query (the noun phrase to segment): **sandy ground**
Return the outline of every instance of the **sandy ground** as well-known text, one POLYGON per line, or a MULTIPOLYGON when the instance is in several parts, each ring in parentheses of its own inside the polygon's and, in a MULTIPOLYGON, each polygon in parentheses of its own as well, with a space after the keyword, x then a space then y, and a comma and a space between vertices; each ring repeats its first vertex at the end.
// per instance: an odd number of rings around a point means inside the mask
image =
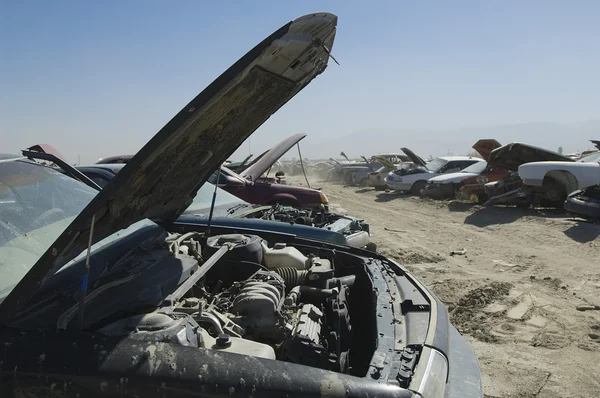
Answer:
MULTIPOLYGON (((578 304, 600 304, 600 225, 571 218, 557 211, 523 210, 512 208, 484 208, 477 205, 452 201, 435 201, 398 194, 377 192, 370 188, 345 187, 312 179, 311 187, 324 189, 334 210, 365 219, 371 224, 373 242, 378 244, 378 251, 404 265, 441 298, 449 309, 452 322, 466 338, 479 357, 486 397, 600 397, 600 311, 576 311, 578 304), (466 250, 465 255, 451 255, 451 251, 466 250)), ((307 185, 302 177, 287 177, 296 185, 307 185)))

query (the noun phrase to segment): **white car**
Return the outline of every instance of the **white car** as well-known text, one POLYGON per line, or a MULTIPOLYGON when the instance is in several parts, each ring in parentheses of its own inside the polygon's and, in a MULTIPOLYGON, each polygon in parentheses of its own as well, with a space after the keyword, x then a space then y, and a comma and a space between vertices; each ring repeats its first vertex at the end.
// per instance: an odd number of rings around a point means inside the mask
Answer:
POLYGON ((445 156, 436 158, 429 162, 426 162, 421 158, 416 155, 410 150, 406 148, 401 148, 404 153, 411 158, 414 164, 420 166, 411 170, 400 169, 389 173, 385 179, 385 182, 389 188, 399 191, 409 191, 415 195, 419 195, 429 179, 442 174, 458 172, 478 162, 483 162, 483 159, 465 156, 445 156))
POLYGON ((596 152, 582 158, 574 162, 548 161, 526 163, 518 167, 518 173, 523 183, 523 192, 529 196, 540 198, 553 203, 562 205, 568 194, 579 189, 600 183, 600 152, 596 152))
POLYGON ((426 186, 421 191, 422 196, 430 197, 435 199, 454 198, 461 186, 461 182, 468 177, 474 177, 478 176, 486 170, 487 166, 487 161, 480 161, 482 162, 477 162, 466 168, 456 173, 446 173, 429 179, 426 186))

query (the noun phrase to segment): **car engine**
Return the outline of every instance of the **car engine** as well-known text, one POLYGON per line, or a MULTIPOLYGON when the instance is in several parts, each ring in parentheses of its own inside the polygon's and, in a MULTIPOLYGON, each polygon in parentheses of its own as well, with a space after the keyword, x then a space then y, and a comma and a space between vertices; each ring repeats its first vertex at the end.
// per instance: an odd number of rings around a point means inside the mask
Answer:
POLYGON ((131 338, 146 341, 166 342, 194 347, 226 351, 246 355, 290 362, 341 372, 349 372, 349 349, 352 344, 351 305, 353 288, 357 277, 348 271, 350 267, 343 267, 344 271, 334 269, 334 258, 324 258, 315 253, 307 253, 283 243, 270 243, 257 236, 236 234, 215 236, 205 239, 201 234, 193 232, 184 235, 174 234, 168 238, 167 243, 173 255, 194 257, 198 262, 197 268, 185 282, 165 297, 162 306, 153 312, 133 315, 104 326, 98 332, 108 335, 126 335, 131 338))
POLYGON ((349 217, 343 215, 315 209, 311 210, 301 209, 289 206, 275 205, 269 210, 264 212, 261 218, 267 220, 274 220, 284 222, 323 228, 344 234, 350 234, 363 231, 369 233, 369 224, 362 220, 349 217))

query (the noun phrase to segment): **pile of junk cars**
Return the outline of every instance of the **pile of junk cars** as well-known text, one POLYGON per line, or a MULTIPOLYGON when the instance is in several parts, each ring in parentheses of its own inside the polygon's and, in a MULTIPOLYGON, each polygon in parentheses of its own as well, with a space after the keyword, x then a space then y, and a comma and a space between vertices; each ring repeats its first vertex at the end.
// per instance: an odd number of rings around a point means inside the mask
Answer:
POLYGON ((424 197, 435 199, 454 199, 479 202, 487 206, 502 205, 512 205, 524 208, 535 206, 562 208, 573 214, 592 219, 600 219, 600 141, 590 140, 595 148, 576 155, 564 155, 531 145, 515 142, 504 145, 493 139, 480 139, 472 147, 480 156, 442 156, 426 161, 407 148, 402 148, 403 153, 411 160, 398 165, 381 162, 385 166, 378 171, 369 173, 368 185, 378 190, 401 191, 424 197))
POLYGON ((235 63, 180 111, 133 156, 120 155, 93 165, 73 167, 49 145, 36 145, 16 154, 0 154, 0 343, 0 397, 97 397, 297 396, 382 397, 483 397, 478 358, 451 322, 442 302, 402 265, 366 248, 365 239, 352 243, 352 235, 369 230, 364 221, 329 213, 327 196, 316 188, 308 192, 289 191, 267 172, 281 147, 228 169, 223 165, 242 143, 275 112, 327 69, 336 32, 337 16, 315 12, 285 24, 235 63))

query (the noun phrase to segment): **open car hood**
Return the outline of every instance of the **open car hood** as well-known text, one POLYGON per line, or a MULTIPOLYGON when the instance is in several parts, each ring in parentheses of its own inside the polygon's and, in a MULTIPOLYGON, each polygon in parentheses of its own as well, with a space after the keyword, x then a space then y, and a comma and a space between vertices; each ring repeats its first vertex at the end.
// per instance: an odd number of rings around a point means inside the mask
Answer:
POLYGON ((57 150, 52 146, 48 144, 37 144, 27 148, 28 150, 33 151, 44 153, 55 156, 59 159, 65 162, 67 162, 63 155, 57 150))
POLYGON ((263 155, 260 159, 240 173, 241 176, 254 181, 263 175, 268 170, 288 151, 301 140, 306 137, 306 134, 301 133, 289 137, 282 141, 263 155))
POLYGON ((504 168, 513 171, 517 171, 518 167, 525 163, 544 161, 559 161, 574 162, 574 160, 552 151, 521 143, 510 143, 494 150, 489 154, 488 165, 493 168, 504 168))
POLYGON ((42 285, 64 265, 84 251, 88 245, 91 222, 95 216, 91 245, 140 220, 148 218, 171 223, 190 205, 198 189, 219 166, 265 121, 326 68, 336 31, 337 16, 327 13, 317 13, 301 17, 283 26, 259 44, 236 62, 187 105, 144 146, 74 220, 42 256, 0 305, 0 322, 7 320, 22 308, 42 285))
POLYGON ((477 151, 485 161, 489 160, 490 153, 495 149, 501 147, 501 144, 497 140, 493 139, 481 139, 476 142, 472 147, 475 151, 477 151))
POLYGON ((426 162, 421 158, 414 153, 414 152, 407 148, 401 148, 401 149, 411 160, 414 164, 424 167, 426 166, 426 162))

